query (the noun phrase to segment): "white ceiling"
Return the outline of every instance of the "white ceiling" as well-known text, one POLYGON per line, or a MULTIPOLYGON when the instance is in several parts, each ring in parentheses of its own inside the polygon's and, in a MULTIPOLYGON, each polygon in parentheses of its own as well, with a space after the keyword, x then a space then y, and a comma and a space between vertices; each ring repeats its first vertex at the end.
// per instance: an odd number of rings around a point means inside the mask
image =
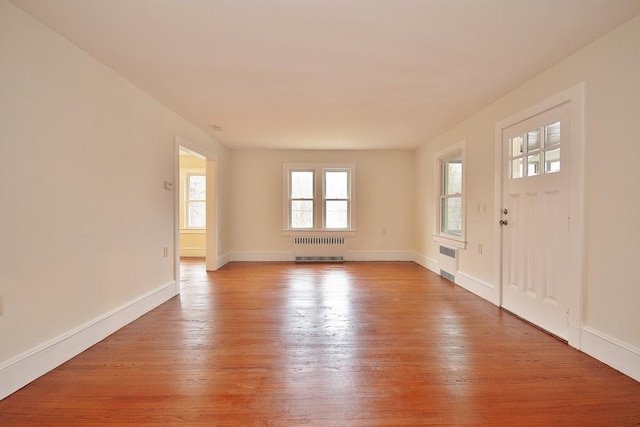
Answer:
POLYGON ((558 61, 640 13, 640 0, 15 0, 11 1, 230 148, 356 149, 412 148, 422 144, 558 61))

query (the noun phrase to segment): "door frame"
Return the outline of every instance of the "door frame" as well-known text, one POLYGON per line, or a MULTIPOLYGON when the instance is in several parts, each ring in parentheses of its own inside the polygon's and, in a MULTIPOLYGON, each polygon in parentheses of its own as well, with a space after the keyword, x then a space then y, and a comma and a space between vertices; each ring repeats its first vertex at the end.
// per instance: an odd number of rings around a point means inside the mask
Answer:
POLYGON ((501 307, 502 300, 502 228, 499 224, 503 202, 503 130, 539 114, 564 104, 570 104, 570 148, 571 152, 569 168, 569 214, 568 225, 570 229, 568 240, 569 255, 568 264, 568 331, 567 338, 569 345, 579 349, 582 323, 582 303, 584 283, 584 244, 585 240, 584 215, 584 102, 585 83, 581 82, 524 110, 498 122, 495 126, 494 173, 494 245, 496 249, 494 266, 495 299, 494 303, 501 307))
POLYGON ((173 243, 174 263, 174 279, 176 283, 176 294, 180 294, 180 227, 179 194, 180 164, 179 160, 180 154, 180 146, 206 157, 207 202, 206 200, 207 213, 206 238, 206 267, 207 271, 217 270, 221 266, 217 256, 218 252, 218 225, 219 217, 218 213, 219 199, 218 201, 219 192, 217 188, 218 178, 217 174, 218 156, 208 148, 188 140, 178 135, 174 135, 174 177, 173 212, 174 239, 173 243), (213 193, 213 197, 209 196, 213 193), (213 217, 213 221, 209 220, 213 217))

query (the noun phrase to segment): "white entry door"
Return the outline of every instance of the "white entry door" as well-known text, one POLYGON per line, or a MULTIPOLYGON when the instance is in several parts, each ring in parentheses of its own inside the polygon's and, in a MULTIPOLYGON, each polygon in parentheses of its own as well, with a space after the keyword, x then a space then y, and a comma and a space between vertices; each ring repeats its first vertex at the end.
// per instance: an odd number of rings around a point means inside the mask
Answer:
POLYGON ((503 130, 502 143, 503 178, 502 243, 502 306, 517 315, 564 339, 568 336, 568 248, 570 219, 569 214, 569 188, 570 125, 569 104, 565 104, 525 120, 503 130))

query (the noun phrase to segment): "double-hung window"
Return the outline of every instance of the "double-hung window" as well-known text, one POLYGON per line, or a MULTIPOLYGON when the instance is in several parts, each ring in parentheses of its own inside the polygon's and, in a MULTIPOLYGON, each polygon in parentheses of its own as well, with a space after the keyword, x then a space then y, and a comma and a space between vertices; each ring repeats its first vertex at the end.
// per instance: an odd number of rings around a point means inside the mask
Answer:
POLYGON ((435 241, 462 248, 466 247, 465 230, 465 207, 464 178, 465 142, 463 141, 436 154, 435 165, 436 169, 437 197, 437 215, 435 241))
POLYGON ((290 214, 290 229, 314 229, 314 186, 315 174, 314 170, 290 170, 290 200, 289 204, 290 214))
POLYGON ((206 227, 206 176, 201 174, 186 174, 185 191, 186 228, 197 229, 206 227))
POLYGON ((324 198, 323 202, 324 222, 324 229, 333 229, 344 230, 349 228, 349 207, 350 199, 349 195, 350 179, 350 173, 348 169, 325 169, 323 172, 324 183, 323 188, 324 198))
POLYGON ((284 224, 285 232, 298 231, 355 231, 355 206, 354 199, 355 165, 297 165, 285 164, 284 169, 285 193, 283 198, 286 202, 284 224))

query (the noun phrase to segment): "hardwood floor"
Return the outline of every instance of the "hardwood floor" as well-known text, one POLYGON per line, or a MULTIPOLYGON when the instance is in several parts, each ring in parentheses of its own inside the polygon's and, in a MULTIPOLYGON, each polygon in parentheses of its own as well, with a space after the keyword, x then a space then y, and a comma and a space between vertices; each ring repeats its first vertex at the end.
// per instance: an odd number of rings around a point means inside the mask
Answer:
POLYGON ((215 273, 205 273, 203 263, 186 260, 182 265, 182 293, 65 364, 0 402, 0 425, 148 424, 195 425, 316 425, 320 426, 383 425, 458 425, 619 426, 640 425, 640 384, 413 263, 354 263, 317 265, 234 263, 215 273))

